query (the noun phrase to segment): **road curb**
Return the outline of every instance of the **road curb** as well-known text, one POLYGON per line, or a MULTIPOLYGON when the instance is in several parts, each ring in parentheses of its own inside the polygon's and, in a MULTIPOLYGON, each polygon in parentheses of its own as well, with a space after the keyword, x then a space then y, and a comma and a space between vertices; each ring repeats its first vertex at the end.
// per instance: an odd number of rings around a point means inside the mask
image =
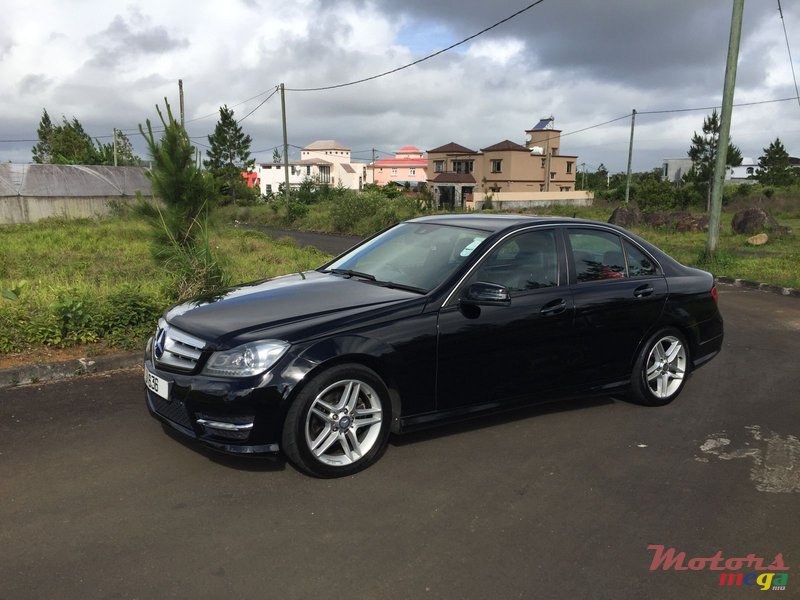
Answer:
POLYGON ((21 385, 59 380, 82 375, 136 367, 142 365, 142 357, 140 352, 81 358, 58 362, 26 365, 0 370, 0 390, 21 385))
POLYGON ((718 283, 748 289, 752 289, 780 295, 800 298, 800 289, 783 287, 765 283, 742 279, 721 276, 714 279, 718 283))

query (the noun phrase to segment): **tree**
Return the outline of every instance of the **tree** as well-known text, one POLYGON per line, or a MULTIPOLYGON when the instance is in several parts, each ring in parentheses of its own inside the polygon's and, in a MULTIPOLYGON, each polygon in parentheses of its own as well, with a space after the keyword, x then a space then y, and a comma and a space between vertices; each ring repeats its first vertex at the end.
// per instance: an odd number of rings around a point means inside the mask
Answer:
POLYGON ((241 172, 251 169, 254 165, 255 161, 250 155, 251 136, 245 134, 235 119, 233 110, 224 105, 220 109, 220 118, 212 135, 208 136, 208 140, 210 147, 207 152, 207 159, 203 161, 204 166, 211 172, 217 182, 218 188, 221 194, 235 201, 236 197, 252 194, 241 176, 241 172))
POLYGON ((759 167, 756 171, 756 177, 761 184, 775 186, 786 186, 790 185, 798 180, 798 175, 795 169, 791 166, 788 153, 779 138, 778 138, 767 147, 763 149, 764 153, 758 160, 759 167))
POLYGON ((282 156, 279 150, 276 147, 273 152, 272 159, 274 164, 282 164, 282 156))
MULTIPOLYGON (((692 170, 688 175, 688 180, 702 183, 706 186, 707 204, 707 211, 710 207, 710 197, 720 129, 720 122, 718 113, 715 108, 711 115, 704 119, 702 134, 694 133, 688 155, 693 162, 692 170)), ((739 166, 742 162, 742 156, 739 148, 729 142, 726 159, 726 166, 739 166)))
POLYGON ((39 140, 32 149, 32 158, 35 163, 43 164, 51 162, 52 154, 51 140, 53 136, 53 126, 47 110, 43 108, 43 114, 37 129, 37 135, 39 140))
MULTIPOLYGON (((37 131, 39 141, 32 147, 32 158, 35 163, 48 164, 114 165, 113 142, 105 144, 97 140, 93 140, 85 131, 81 123, 75 117, 70 121, 63 115, 61 125, 54 125, 46 109, 44 109, 37 131)), ((120 131, 115 131, 117 146, 117 165, 140 165, 140 159, 134 155, 132 144, 125 134, 120 131)))
POLYGON ((69 164, 98 164, 97 149, 92 139, 84 130, 82 125, 75 116, 70 122, 62 115, 62 125, 54 125, 45 108, 37 131, 39 142, 32 148, 33 162, 42 163, 69 164))
POLYGON ((150 119, 146 120, 146 128, 140 125, 139 129, 147 144, 153 165, 146 175, 151 179, 152 193, 161 203, 146 203, 139 193, 137 212, 149 220, 153 227, 154 254, 174 277, 174 290, 176 298, 181 300, 217 290, 228 282, 209 242, 207 220, 215 197, 213 176, 198 169, 195 162, 195 151, 183 126, 175 120, 169 105, 165 98, 166 116, 156 107, 164 129, 160 140, 155 139, 150 119))
MULTIPOLYGON (((119 166, 137 166, 141 164, 141 159, 134 153, 132 144, 127 136, 122 131, 114 130, 113 138, 116 137, 116 164, 119 166)), ((98 139, 97 144, 98 164, 107 165, 115 165, 114 152, 114 139, 109 143, 101 143, 98 139)))

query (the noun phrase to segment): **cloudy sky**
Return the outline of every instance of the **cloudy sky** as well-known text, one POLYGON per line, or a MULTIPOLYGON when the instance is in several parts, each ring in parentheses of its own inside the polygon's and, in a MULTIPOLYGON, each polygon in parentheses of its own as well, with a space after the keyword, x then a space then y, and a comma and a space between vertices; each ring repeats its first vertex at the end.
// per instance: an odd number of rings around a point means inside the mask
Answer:
MULTIPOLYGON (((167 98, 177 108, 179 79, 183 79, 188 134, 198 143, 207 143, 222 104, 234 107, 236 118, 246 117, 282 82, 288 90, 329 86, 369 77, 405 65, 472 35, 527 6, 533 0, 406 0, 402 2, 359 0, 231 0, 227 2, 147 0, 132 3, 91 0, 38 0, 4 0, 0 45, 0 161, 29 162, 43 107, 54 119, 77 117, 92 136, 110 136, 113 127, 127 131, 140 155, 146 154, 136 127, 147 118, 156 119, 155 105, 167 98)), ((286 91, 289 143, 299 147, 318 139, 334 139, 354 150, 354 158, 369 159, 372 147, 385 154, 409 143, 425 150, 453 141, 477 150, 506 139, 524 143, 524 131, 549 114, 563 134, 561 153, 577 155, 590 171, 602 163, 613 172, 626 170, 630 118, 578 131, 638 111, 665 111, 720 106, 733 0, 543 0, 540 4, 462 46, 397 73, 357 85, 326 91, 286 91)), ((796 94, 777 0, 746 0, 735 102, 739 104, 793 98, 796 94)), ((756 157, 778 136, 792 155, 800 157, 800 104, 795 100, 734 107, 731 138, 747 157, 756 157)), ((659 167, 663 157, 685 157, 693 131, 701 129, 706 110, 637 115, 633 166, 636 171, 659 167)), ((270 162, 273 148, 282 143, 280 96, 275 95, 242 121, 257 159, 270 162)), ((800 62, 800 0, 781 0, 792 56, 800 62)))

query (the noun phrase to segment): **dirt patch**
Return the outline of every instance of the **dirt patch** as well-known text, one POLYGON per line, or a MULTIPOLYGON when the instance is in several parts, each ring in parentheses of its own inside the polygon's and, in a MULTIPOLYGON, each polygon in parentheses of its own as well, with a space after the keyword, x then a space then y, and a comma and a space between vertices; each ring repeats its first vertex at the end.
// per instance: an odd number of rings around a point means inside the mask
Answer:
POLYGON ((0 370, 26 365, 59 362, 83 358, 90 358, 120 353, 119 349, 110 348, 102 344, 90 344, 65 348, 41 348, 34 350, 10 354, 0 354, 0 370))

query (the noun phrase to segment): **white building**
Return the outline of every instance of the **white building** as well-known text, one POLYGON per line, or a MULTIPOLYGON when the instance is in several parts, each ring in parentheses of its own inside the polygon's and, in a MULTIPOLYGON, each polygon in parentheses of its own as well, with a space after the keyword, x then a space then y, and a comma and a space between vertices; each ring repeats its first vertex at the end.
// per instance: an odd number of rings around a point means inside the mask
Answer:
MULTIPOLYGON (((319 183, 361 190, 363 183, 363 170, 360 164, 355 165, 351 164, 351 150, 333 140, 318 140, 301 149, 301 161, 289 161, 289 183, 291 188, 298 188, 304 180, 311 179, 319 183)), ((258 177, 262 194, 278 193, 285 181, 284 164, 262 163, 256 165, 254 170, 258 177)))

